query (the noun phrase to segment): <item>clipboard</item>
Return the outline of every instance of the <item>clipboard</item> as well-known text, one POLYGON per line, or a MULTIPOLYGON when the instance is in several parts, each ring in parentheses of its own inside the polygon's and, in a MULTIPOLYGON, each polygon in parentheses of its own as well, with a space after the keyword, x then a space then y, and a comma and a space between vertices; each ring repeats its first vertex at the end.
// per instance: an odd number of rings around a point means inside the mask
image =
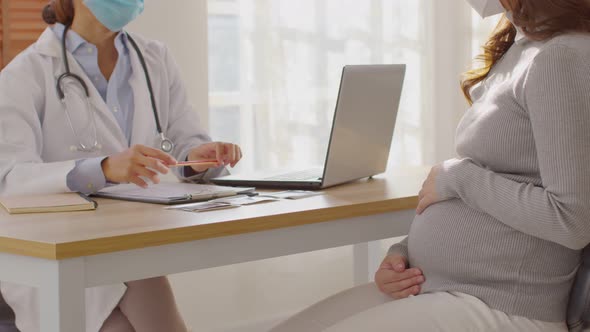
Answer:
POLYGON ((149 203, 169 205, 206 201, 218 198, 233 196, 243 194, 251 194, 255 191, 255 187, 232 187, 211 185, 188 183, 181 183, 166 182, 158 184, 152 184, 146 189, 139 187, 134 184, 122 184, 108 187, 92 195, 96 197, 149 203))

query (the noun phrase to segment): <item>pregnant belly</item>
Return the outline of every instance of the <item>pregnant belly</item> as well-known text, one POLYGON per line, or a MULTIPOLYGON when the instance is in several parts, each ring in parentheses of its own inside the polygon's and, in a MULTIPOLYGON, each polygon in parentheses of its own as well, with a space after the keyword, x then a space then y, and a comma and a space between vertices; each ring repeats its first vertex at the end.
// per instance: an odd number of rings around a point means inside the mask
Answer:
MULTIPOLYGON (((519 254, 514 252, 514 245, 530 247, 529 237, 510 228, 488 214, 470 208, 463 201, 456 199, 439 203, 432 206, 414 220, 408 238, 409 259, 412 266, 421 268, 428 280, 442 282, 447 281, 467 283, 490 282, 490 274, 485 272, 495 268, 492 264, 503 264, 514 265, 514 271, 518 271, 516 267, 519 254)), ((509 279, 515 276, 503 275, 509 279)), ((518 251, 523 251, 521 246, 518 251)), ((506 270, 504 265, 502 270, 506 270)))

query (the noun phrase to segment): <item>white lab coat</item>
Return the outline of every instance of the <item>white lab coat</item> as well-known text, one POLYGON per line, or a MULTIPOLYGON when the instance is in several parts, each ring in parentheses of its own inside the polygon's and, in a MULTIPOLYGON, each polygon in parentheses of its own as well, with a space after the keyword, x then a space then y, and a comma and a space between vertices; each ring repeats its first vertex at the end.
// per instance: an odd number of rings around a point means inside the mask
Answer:
MULTIPOLYGON (((56 93, 56 79, 65 71, 60 42, 52 30, 46 29, 37 42, 13 60, 0 74, 0 195, 69 192, 66 182, 67 175, 75 166, 75 161, 84 158, 106 156, 125 150, 130 145, 113 115, 90 80, 72 56, 68 55, 72 72, 82 77, 90 90, 91 102, 97 111, 95 116, 100 150, 92 153, 80 152, 70 147, 78 146, 78 140, 70 128, 62 105, 56 93)), ((210 140, 200 126, 198 117, 188 104, 185 87, 181 80, 178 69, 167 48, 160 43, 133 35, 145 58, 152 82, 161 123, 167 137, 177 145, 172 155, 178 159, 185 158, 190 149, 210 140)), ((136 52, 130 47, 132 71, 130 82, 133 92, 135 107, 131 145, 141 144, 159 148, 159 142, 145 77, 136 52)), ((15 311, 17 324, 21 332, 39 332, 38 299, 37 291, 32 288, 2 283, 1 290, 6 300, 15 311)), ((119 302, 126 289, 124 284, 86 289, 86 332, 98 332, 103 322, 119 302)), ((74 126, 83 126, 82 122, 76 123, 77 116, 73 116, 74 126)), ((84 130, 81 137, 88 137, 88 130, 84 130)))

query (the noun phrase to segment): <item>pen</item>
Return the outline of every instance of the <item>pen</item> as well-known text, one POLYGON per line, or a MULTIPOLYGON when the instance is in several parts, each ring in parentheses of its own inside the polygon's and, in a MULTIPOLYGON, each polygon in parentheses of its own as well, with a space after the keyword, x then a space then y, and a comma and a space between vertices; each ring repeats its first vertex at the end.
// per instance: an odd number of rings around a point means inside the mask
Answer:
POLYGON ((217 166, 219 161, 215 160, 197 160, 199 161, 194 161, 178 162, 177 164, 173 165, 168 165, 168 167, 173 168, 178 167, 193 166, 197 166, 210 165, 217 166))

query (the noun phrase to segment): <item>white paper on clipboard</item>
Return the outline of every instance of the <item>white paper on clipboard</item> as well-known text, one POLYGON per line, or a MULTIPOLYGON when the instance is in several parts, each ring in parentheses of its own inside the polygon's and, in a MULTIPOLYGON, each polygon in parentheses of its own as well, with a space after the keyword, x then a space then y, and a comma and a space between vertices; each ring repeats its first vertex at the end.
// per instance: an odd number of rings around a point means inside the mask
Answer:
POLYGON ((171 183, 152 184, 146 190, 133 184, 124 184, 108 187, 93 195, 99 197, 162 204, 178 204, 202 201, 206 201, 218 198, 250 193, 256 188, 248 187, 230 187, 188 183, 171 183))

